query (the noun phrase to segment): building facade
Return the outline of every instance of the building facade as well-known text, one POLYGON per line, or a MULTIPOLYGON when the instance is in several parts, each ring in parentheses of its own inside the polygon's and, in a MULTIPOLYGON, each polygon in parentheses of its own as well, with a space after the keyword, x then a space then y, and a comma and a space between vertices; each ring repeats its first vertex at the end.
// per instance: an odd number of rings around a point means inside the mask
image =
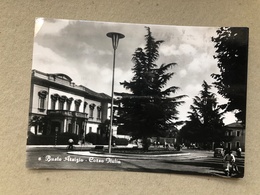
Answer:
POLYGON ((245 150, 245 126, 242 124, 237 122, 224 126, 226 127, 225 136, 226 140, 225 144, 225 148, 232 150, 235 150, 240 147, 244 152, 245 150))
POLYGON ((62 74, 49 74, 34 70, 32 71, 31 86, 31 94, 29 113, 29 131, 36 135, 51 135, 57 133, 73 133, 78 135, 81 140, 86 134, 91 132, 100 134, 98 126, 107 119, 108 105, 111 100, 111 97, 103 93, 97 93, 81 85, 76 85, 69 76, 62 74))

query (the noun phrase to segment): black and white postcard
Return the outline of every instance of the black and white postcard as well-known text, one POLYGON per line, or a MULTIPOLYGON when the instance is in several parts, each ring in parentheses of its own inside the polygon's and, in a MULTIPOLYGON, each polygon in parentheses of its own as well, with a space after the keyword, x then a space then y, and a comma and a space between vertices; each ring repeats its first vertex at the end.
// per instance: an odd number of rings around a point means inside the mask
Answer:
POLYGON ((249 28, 243 27, 203 27, 120 23, 74 20, 36 18, 35 25, 31 82, 29 116, 27 143, 27 168, 32 169, 66 169, 150 172, 174 174, 189 174, 217 176, 225 178, 240 178, 244 177, 247 76, 249 28))

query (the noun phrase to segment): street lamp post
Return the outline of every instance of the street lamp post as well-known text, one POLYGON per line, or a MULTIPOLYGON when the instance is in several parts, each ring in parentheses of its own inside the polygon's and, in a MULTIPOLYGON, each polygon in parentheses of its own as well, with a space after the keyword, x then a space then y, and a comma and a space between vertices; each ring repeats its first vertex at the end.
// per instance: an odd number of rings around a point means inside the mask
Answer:
POLYGON ((115 32, 109 32, 108 34, 107 32, 107 37, 111 38, 112 40, 112 44, 114 52, 113 57, 113 67, 112 80, 112 84, 111 101, 110 118, 110 124, 109 141, 109 145, 108 150, 109 148, 109 153, 111 153, 112 139, 112 135, 113 115, 114 96, 114 83, 115 65, 115 57, 117 46, 118 48, 119 39, 121 39, 125 37, 123 34, 115 32))

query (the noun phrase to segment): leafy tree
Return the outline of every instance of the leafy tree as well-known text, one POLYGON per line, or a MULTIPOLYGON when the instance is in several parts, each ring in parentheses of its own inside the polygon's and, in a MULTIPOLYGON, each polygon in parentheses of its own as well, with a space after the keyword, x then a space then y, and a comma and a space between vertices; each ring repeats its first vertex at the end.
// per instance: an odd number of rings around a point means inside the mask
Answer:
POLYGON ((248 48, 248 28, 226 28, 222 27, 217 30, 217 36, 212 38, 212 41, 215 42, 216 54, 214 58, 218 59, 218 66, 220 70, 220 74, 212 74, 212 77, 216 80, 213 84, 217 87, 218 91, 221 95, 229 100, 226 106, 226 111, 230 111, 237 110, 236 117, 244 123, 245 123, 246 111, 246 94, 247 72, 248 48))
POLYGON ((44 116, 35 116, 31 117, 31 118, 29 122, 29 127, 32 127, 33 126, 35 131, 34 134, 37 134, 38 128, 44 133, 42 134, 46 134, 47 124, 47 118, 44 116))
POLYGON ((134 66, 132 69, 134 75, 131 81, 127 82, 126 80, 120 84, 132 93, 115 93, 119 98, 117 102, 118 117, 115 117, 118 124, 131 135, 133 139, 142 139, 144 149, 147 150, 149 146, 149 137, 154 136, 160 136, 173 124, 177 125, 177 122, 172 122, 178 119, 177 115, 178 113, 177 106, 184 102, 179 100, 185 96, 170 97, 170 93, 175 93, 178 87, 173 86, 165 89, 167 82, 175 73, 167 71, 177 63, 163 64, 159 66, 155 63, 159 56, 159 47, 163 42, 162 40, 156 41, 152 35, 149 27, 146 27, 147 31, 147 35, 145 35, 145 39, 146 43, 144 48, 137 48, 132 59, 134 66))
POLYGON ((108 141, 109 135, 109 129, 110 121, 109 120, 105 120, 103 123, 99 124, 98 129, 99 127, 100 133, 100 134, 103 138, 104 136, 108 141))
POLYGON ((199 96, 195 96, 193 99, 193 105, 191 105, 189 115, 189 119, 186 123, 182 128, 180 133, 183 139, 187 140, 194 143, 194 142, 199 143, 206 147, 210 147, 212 142, 216 142, 220 143, 224 138, 224 125, 222 117, 223 113, 219 105, 218 106, 216 97, 214 93, 210 92, 212 86, 207 84, 204 80, 202 87, 203 88, 200 92, 199 96))

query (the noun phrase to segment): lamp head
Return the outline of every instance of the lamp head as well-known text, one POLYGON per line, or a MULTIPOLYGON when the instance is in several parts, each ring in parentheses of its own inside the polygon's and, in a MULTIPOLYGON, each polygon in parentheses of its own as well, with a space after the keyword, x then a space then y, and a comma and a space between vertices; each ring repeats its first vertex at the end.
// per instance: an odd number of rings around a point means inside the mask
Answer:
POLYGON ((108 37, 112 39, 112 45, 114 50, 116 50, 118 46, 119 39, 121 39, 125 37, 123 34, 115 32, 109 32, 108 34, 107 32, 107 37, 108 37))

